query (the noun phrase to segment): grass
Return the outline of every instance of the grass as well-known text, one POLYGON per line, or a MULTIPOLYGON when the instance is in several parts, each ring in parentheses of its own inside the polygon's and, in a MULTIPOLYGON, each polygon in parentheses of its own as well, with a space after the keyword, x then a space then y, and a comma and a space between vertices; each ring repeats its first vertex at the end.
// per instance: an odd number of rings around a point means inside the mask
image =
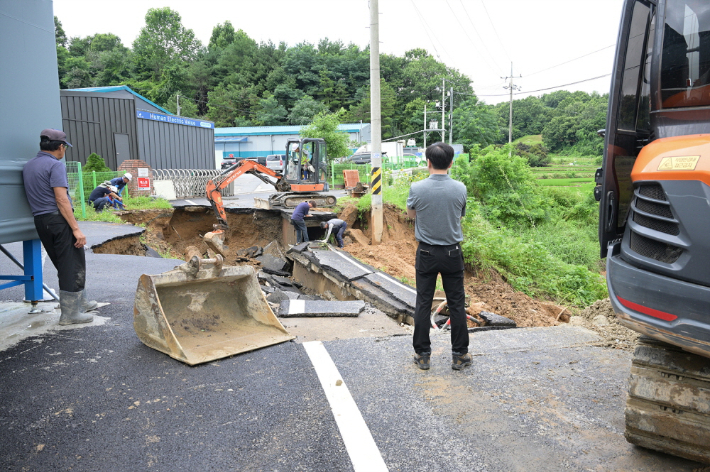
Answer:
MULTIPOLYGON (((143 197, 145 196, 134 197, 126 196, 124 199, 124 205, 130 210, 165 209, 173 209, 169 201, 161 198, 143 197)), ((96 212, 91 205, 87 203, 86 210, 86 218, 83 218, 80 211, 75 211, 75 216, 78 221, 98 221, 114 223, 123 223, 123 220, 114 213, 113 210, 105 209, 101 212, 96 212)), ((79 208, 74 209, 79 210, 79 208)))
POLYGON ((543 140, 542 139, 542 135, 527 135, 529 136, 524 136, 513 141, 513 143, 522 143, 528 145, 538 144, 542 144, 543 140))
POLYGON ((536 184, 544 186, 573 186, 577 187, 582 186, 579 184, 590 184, 592 189, 594 187, 594 183, 593 178, 581 178, 555 178, 536 180, 536 184))

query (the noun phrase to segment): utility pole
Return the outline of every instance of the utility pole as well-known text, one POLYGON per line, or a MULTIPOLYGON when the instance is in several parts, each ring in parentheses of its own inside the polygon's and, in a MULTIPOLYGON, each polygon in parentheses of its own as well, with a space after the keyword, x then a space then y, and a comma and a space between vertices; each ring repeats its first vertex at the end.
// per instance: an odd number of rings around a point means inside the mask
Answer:
POLYGON ((180 116, 181 111, 180 107, 179 100, 180 95, 178 94, 176 95, 177 105, 177 116, 180 116))
POLYGON ((381 114, 380 91, 380 69, 379 46, 379 17, 378 0, 370 0, 370 74, 371 96, 371 120, 372 142, 371 154, 372 158, 371 181, 372 194, 371 198, 372 240, 374 244, 378 244, 382 241, 383 227, 382 177, 381 168, 382 163, 381 154, 381 114))
POLYGON ((453 87, 450 87, 449 95, 450 97, 449 121, 449 145, 452 145, 453 119, 453 87))
MULTIPOLYGON (((510 79, 510 82, 508 86, 503 87, 510 90, 509 109, 509 157, 513 156, 512 155, 512 128, 513 106, 513 91, 521 88, 513 84, 513 65, 511 61, 511 76, 504 78, 505 80, 510 79)), ((518 77, 522 77, 521 75, 518 77)))
POLYGON ((445 77, 442 81, 442 89, 441 112, 441 142, 444 143, 446 142, 445 123, 445 77))

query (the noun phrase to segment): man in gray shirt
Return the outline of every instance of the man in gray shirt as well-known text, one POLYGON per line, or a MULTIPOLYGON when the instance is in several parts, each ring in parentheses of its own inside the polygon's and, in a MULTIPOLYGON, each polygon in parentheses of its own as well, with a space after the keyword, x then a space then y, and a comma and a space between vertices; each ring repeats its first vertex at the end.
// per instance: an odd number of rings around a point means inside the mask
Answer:
POLYGON ((426 149, 429 178, 411 185, 407 202, 407 213, 410 218, 415 218, 415 237, 419 243, 415 263, 417 291, 413 343, 415 352, 414 361, 421 370, 430 369, 431 344, 430 339, 430 317, 437 276, 441 274, 451 322, 452 368, 458 370, 470 365, 472 361, 468 349, 469 339, 466 321, 464 279, 464 262, 460 244, 463 239, 461 220, 465 214, 467 194, 464 184, 450 178, 447 173, 453 162, 454 149, 445 143, 435 143, 426 149))
POLYGON ((84 312, 97 308, 97 302, 87 300, 84 291, 86 271, 84 248, 87 239, 80 229, 73 213, 72 203, 68 191, 68 181, 65 165, 60 162, 69 146, 65 132, 53 129, 46 129, 41 132, 40 150, 37 155, 26 163, 23 169, 23 178, 26 195, 34 217, 35 227, 47 254, 58 272, 61 314, 59 325, 65 325, 91 322, 94 316, 84 312))

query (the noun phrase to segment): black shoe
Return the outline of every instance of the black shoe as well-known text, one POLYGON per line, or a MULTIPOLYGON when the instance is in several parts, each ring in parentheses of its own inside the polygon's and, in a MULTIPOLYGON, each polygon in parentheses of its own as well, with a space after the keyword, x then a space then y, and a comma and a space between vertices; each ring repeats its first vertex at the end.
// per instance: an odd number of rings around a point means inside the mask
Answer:
POLYGON ((429 370, 430 368, 430 354, 426 353, 421 355, 415 353, 414 356, 414 363, 422 370, 429 370))
POLYGON ((468 366, 472 365, 472 358, 469 353, 461 354, 456 353, 452 353, 452 369, 456 370, 460 370, 468 366))

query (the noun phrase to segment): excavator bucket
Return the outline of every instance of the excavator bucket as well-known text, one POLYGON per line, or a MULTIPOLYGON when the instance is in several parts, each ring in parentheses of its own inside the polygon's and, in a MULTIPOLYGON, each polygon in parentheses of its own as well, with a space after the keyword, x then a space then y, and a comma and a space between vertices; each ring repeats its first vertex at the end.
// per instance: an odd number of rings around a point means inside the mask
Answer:
POLYGON ((195 257, 193 266, 188 263, 173 270, 156 275, 142 275, 139 280, 134 307, 134 328, 140 340, 146 345, 190 365, 203 363, 287 341, 294 338, 283 327, 270 308, 259 286, 254 269, 250 266, 219 266, 203 269, 195 257))

